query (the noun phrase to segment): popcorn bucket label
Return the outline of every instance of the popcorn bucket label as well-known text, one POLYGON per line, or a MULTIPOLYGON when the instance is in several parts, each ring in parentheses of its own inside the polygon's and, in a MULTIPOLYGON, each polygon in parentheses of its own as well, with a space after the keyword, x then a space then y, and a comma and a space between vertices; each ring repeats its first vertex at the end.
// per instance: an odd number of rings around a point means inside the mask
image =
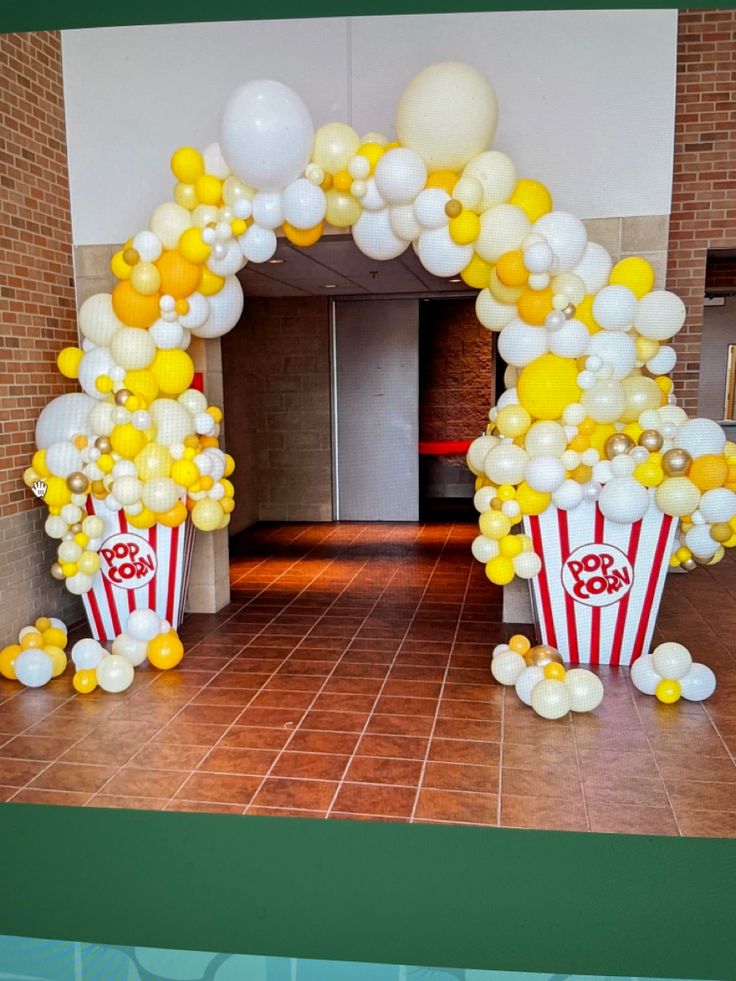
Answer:
POLYGON ((564 563, 562 569, 562 583, 565 590, 576 602, 592 607, 604 607, 621 601, 631 591, 634 581, 634 569, 628 558, 620 549, 607 545, 590 543, 579 547, 572 552, 564 563))
POLYGON ((158 564, 156 555, 152 547, 144 538, 126 533, 111 536, 104 541, 99 550, 102 574, 115 586, 129 590, 134 590, 146 585, 154 578, 158 564))

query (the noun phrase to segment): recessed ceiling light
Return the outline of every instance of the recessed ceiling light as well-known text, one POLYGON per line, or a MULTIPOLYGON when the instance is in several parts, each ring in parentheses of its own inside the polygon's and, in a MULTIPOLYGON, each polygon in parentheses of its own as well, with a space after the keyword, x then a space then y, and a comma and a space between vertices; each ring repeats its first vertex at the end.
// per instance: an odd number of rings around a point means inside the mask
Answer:
POLYGON ((337 285, 335 284, 324 284, 324 288, 328 289, 332 289, 337 288, 337 285))
POLYGON ((457 277, 449 279, 449 282, 453 283, 457 283, 462 281, 462 277, 457 277))
POLYGON ((268 264, 282 264, 287 260, 285 260, 281 258, 273 258, 269 260, 268 259, 268 264))

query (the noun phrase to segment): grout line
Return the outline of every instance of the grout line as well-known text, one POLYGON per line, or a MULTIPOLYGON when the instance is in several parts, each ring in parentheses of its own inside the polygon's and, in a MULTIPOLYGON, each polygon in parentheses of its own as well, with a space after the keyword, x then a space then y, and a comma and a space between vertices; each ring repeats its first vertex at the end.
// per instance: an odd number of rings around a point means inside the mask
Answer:
POLYGON ((577 742, 576 731, 574 722, 575 718, 575 712, 570 712, 571 718, 570 723, 571 727, 575 757, 577 776, 581 794, 587 830, 592 831, 591 827, 588 806, 588 802, 585 791, 583 780, 579 748, 577 742))
POLYGON ((677 831, 678 836, 683 837, 683 833, 672 802, 669 789, 661 771, 660 765, 650 739, 649 732, 646 726, 639 710, 639 706, 631 688, 633 688, 633 684, 630 679, 630 673, 626 677, 627 683, 627 687, 637 715, 645 735, 647 745, 651 754, 660 780, 662 784, 677 831))
MULTIPOLYGON (((440 692, 424 759, 422 763, 415 799, 410 818, 410 822, 415 822, 416 814, 422 789, 432 743, 436 729, 449 670, 461 623, 463 611, 467 597, 473 570, 472 562, 468 569, 463 596, 458 613, 453 639, 441 686, 440 692)), ((451 531, 455 529, 453 524, 451 531)))

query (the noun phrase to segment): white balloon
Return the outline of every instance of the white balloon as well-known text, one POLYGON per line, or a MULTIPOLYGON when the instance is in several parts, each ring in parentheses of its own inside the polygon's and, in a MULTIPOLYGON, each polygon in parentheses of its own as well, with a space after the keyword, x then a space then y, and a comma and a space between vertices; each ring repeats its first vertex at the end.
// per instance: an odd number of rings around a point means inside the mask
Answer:
POLYGON ((583 356, 588 350, 591 340, 591 336, 585 324, 576 319, 572 318, 566 321, 559 330, 547 332, 547 340, 550 352, 561 357, 570 358, 577 358, 583 356))
POLYGON ((159 319, 150 327, 148 332, 156 347, 162 350, 171 350, 179 347, 184 335, 183 329, 178 321, 166 321, 159 319))
POLYGON ((163 245, 161 239, 151 231, 145 230, 135 235, 132 241, 132 247, 138 254, 141 261, 148 262, 154 262, 160 258, 163 250, 163 245))
POLYGON ((693 663, 688 673, 679 679, 682 697, 690 701, 701 701, 710 697, 716 689, 716 676, 710 668, 701 663, 693 663))
POLYGON ((153 362, 156 352, 156 344, 150 331, 137 328, 124 327, 114 333, 111 341, 110 352, 115 362, 126 370, 134 370, 145 369, 153 362))
POLYGON ((644 694, 650 695, 654 695, 657 687, 662 678, 657 673, 654 667, 651 655, 642 655, 631 665, 630 674, 632 682, 637 689, 644 694))
POLYGON ((497 100, 493 90, 484 76, 474 68, 458 62, 445 61, 431 65, 421 71, 411 80, 399 99, 395 121, 395 130, 400 144, 413 150, 422 158, 430 172, 447 169, 459 171, 474 157, 489 146, 494 136, 497 120, 497 100))
POLYGON ((519 319, 513 319, 502 328, 499 335, 497 347, 499 355, 509 364, 522 368, 548 352, 548 339, 547 332, 542 328, 529 325, 519 319))
POLYGON ((685 450, 695 459, 706 454, 722 455, 726 441, 725 433, 719 424, 710 419, 698 418, 684 423, 674 437, 674 446, 685 450))
POLYGON ((539 218, 533 227, 533 231, 544 236, 551 248, 554 255, 554 260, 550 271, 556 273, 569 271, 575 268, 582 259, 584 255, 587 243, 587 232, 583 223, 575 216, 566 212, 558 211, 552 211, 539 218))
MULTIPOLYGON (((512 160, 506 154, 491 150, 478 154, 467 165, 463 171, 461 180, 466 182, 470 179, 477 181, 481 190, 481 195, 477 203, 471 207, 481 213, 494 206, 509 201, 517 182, 517 170, 512 160)), ((457 184, 452 194, 456 198, 457 184)), ((461 194, 464 187, 460 187, 461 194)))
POLYGON ((715 554, 719 547, 719 543, 714 540, 710 534, 710 527, 706 524, 697 524, 686 533, 684 537, 684 543, 691 551, 695 557, 702 559, 710 558, 715 554))
POLYGON ((157 636, 161 631, 161 620, 153 610, 147 609, 136 609, 130 613, 125 629, 125 633, 133 639, 139 641, 148 642, 157 636))
POLYGON ((530 230, 531 224, 525 212, 511 204, 500 204, 492 207, 482 213, 480 217, 480 231, 475 244, 475 250, 481 258, 489 262, 495 262, 505 253, 519 248, 523 240, 530 230))
POLYGON ((529 460, 526 468, 525 479, 527 483, 531 488, 540 492, 552 492, 561 487, 565 479, 565 470, 559 459, 551 456, 537 456, 529 460))
POLYGON ((128 659, 120 655, 110 654, 103 658, 96 670, 97 680, 100 688, 109 693, 118 693, 124 691, 132 684, 134 677, 134 667, 128 659))
POLYGON ((496 488, 485 486, 479 489, 475 494, 473 498, 474 507, 479 513, 483 513, 491 509, 491 502, 496 495, 496 488))
POLYGON ((148 410, 151 415, 156 432, 156 441, 160 444, 167 447, 174 444, 183 442, 186 437, 194 434, 193 419, 189 412, 175 400, 162 398, 153 401, 149 406, 148 410))
POLYGON ((526 580, 531 579, 538 575, 542 567, 542 563, 540 557, 535 553, 531 551, 521 553, 513 558, 512 562, 515 574, 520 578, 526 580))
POLYGON ((582 502, 583 496, 583 490, 581 485, 576 481, 567 478, 552 494, 552 500, 555 505, 563 510, 571 510, 575 508, 582 502))
POLYGON ((46 405, 38 419, 35 432, 36 447, 40 449, 44 449, 55 443, 68 441, 78 434, 90 435, 89 421, 91 412, 97 401, 84 393, 68 393, 54 399, 46 405))
POLYGON ((198 292, 193 292, 187 299, 189 306, 188 313, 178 318, 181 326, 188 330, 193 330, 203 325, 209 315, 210 308, 208 298, 198 292))
POLYGON ((427 169, 421 157, 408 147, 399 147, 388 151, 377 162, 374 178, 377 190, 386 203, 392 205, 406 205, 411 203, 424 188, 427 180, 427 169))
POLYGON ((684 677, 690 669, 693 663, 691 655, 687 648, 676 642, 666 642, 657 646, 652 653, 652 666, 655 672, 663 679, 678 680, 684 677))
POLYGON ((662 341, 671 339, 684 325, 686 317, 686 309, 682 300, 676 294, 663 290, 654 290, 642 298, 639 302, 634 324, 639 334, 648 338, 662 341))
MULTIPOLYGON (((246 260, 258 263, 266 262, 275 254, 277 247, 277 239, 273 230, 253 224, 238 239, 243 255, 246 260)), ((210 303, 215 297, 209 296, 210 303)))
POLYGON ((85 638, 75 643, 70 652, 71 658, 77 670, 94 670, 106 654, 106 651, 98 641, 91 638, 85 638))
POLYGON ((532 693, 537 684, 544 680, 544 668, 537 666, 531 666, 525 668, 519 675, 515 684, 515 690, 520 700, 526 705, 531 707, 532 703, 532 693))
POLYGON ((588 670, 576 668, 567 671, 564 680, 569 696, 571 710, 575 712, 589 712, 595 710, 602 701, 604 694, 604 687, 599 677, 588 670))
POLYGON ((423 228, 430 229, 442 227, 449 224, 449 219, 445 211, 445 206, 451 198, 446 191, 439 188, 429 188, 421 192, 414 202, 414 214, 419 225, 423 228))
POLYGON ((487 435, 482 435, 474 440, 471 444, 466 455, 466 462, 469 468, 474 475, 478 476, 484 473, 484 461, 487 455, 493 448, 499 444, 499 440, 495 437, 487 435))
POLYGON ((71 442, 59 442, 52 444, 46 448, 45 459, 46 467, 53 475, 64 478, 75 472, 81 471, 84 464, 81 454, 71 442))
POLYGON ((545 240, 541 241, 534 241, 523 250, 524 264, 531 274, 538 275, 547 274, 552 267, 554 262, 554 254, 548 242, 545 240))
POLYGON ((56 539, 62 539, 67 533, 69 529, 67 522, 57 515, 50 515, 46 520, 44 527, 45 533, 50 537, 56 539))
POLYGON ((516 317, 516 305, 501 303, 494 298, 488 289, 482 289, 476 297, 475 312, 480 323, 486 328, 495 332, 499 332, 516 317))
POLYGON ((443 278, 447 278, 457 275, 466 267, 473 257, 473 245, 458 245, 452 239, 446 226, 435 229, 423 231, 418 240, 417 254, 422 264, 432 275, 443 278))
POLYGON ((124 326, 114 312, 112 304, 112 297, 110 293, 98 293, 88 298, 82 305, 79 311, 78 320, 80 331, 89 341, 98 346, 108 346, 115 331, 124 326))
MULTIPOLYGON (((192 329, 191 333, 195 336, 209 339, 222 336, 230 331, 240 320, 244 306, 244 294, 240 282, 236 276, 228 276, 221 290, 208 298, 209 313, 206 321, 199 327, 192 329)), ((250 231, 257 226, 251 226, 250 231)))
POLYGON ((598 499, 598 505, 604 517, 616 523, 627 524, 637 521, 645 514, 649 507, 649 497, 646 488, 629 476, 614 476, 602 489, 598 499))
POLYGON ((592 310, 594 319, 602 328, 613 331, 628 330, 632 325, 637 314, 638 302, 636 296, 628 287, 617 285, 604 287, 595 297, 592 310))
POLYGON ((299 178, 309 161, 313 146, 314 130, 309 110, 299 95, 282 83, 268 80, 254 80, 237 89, 227 102, 223 113, 220 135, 220 147, 227 165, 244 183, 260 190, 279 190, 299 178))
POLYGON ((506 390, 499 398, 496 404, 496 410, 499 411, 507 405, 519 405, 518 393, 516 387, 512 387, 506 390))
POLYGON ((175 249, 181 236, 192 224, 192 215, 187 209, 174 202, 168 202, 160 205, 154 210, 149 223, 150 231, 156 235, 166 249, 175 249))
POLYGON ((636 347, 633 338, 627 333, 620 331, 601 330, 590 338, 588 354, 601 358, 601 362, 613 370, 612 379, 621 380, 630 374, 636 364, 636 347))
POLYGON ((559 423, 551 421, 538 421, 531 426, 525 437, 525 449, 530 457, 543 456, 559 457, 564 451, 568 443, 568 439, 564 429, 559 423))
POLYGON ((124 657, 135 667, 140 665, 147 659, 147 642, 134 639, 123 631, 114 641, 112 645, 112 654, 124 657))
MULTIPOLYGON (((484 189, 480 179, 475 176, 464 172, 453 188, 453 198, 461 203, 463 208, 479 213, 486 209, 482 207, 483 199, 484 189)), ((502 198, 499 202, 489 201, 487 207, 491 206, 491 203, 499 203, 507 198, 502 198)))
POLYGON ((736 514, 736 493, 726 488, 718 488, 704 492, 697 507, 704 519, 709 523, 721 523, 730 521, 736 514))
POLYGON ((515 684, 519 676, 525 668, 526 664, 523 657, 515 651, 510 650, 505 652, 499 653, 496 657, 492 658, 491 667, 491 673, 496 681, 505 686, 510 686, 515 684))
POLYGON ((283 213, 285 220, 295 228, 306 230, 317 226, 324 218, 326 213, 327 201, 324 191, 304 178, 300 178, 286 187, 282 195, 283 213))
POLYGON ((496 445, 486 456, 483 464, 486 475, 497 485, 509 484, 514 485, 519 483, 523 480, 529 459, 527 453, 519 446, 513 443, 496 445))
POLYGON ((204 149, 202 154, 204 160, 205 172, 223 180, 229 176, 230 172, 221 150, 219 143, 214 142, 207 145, 204 149))
POLYGON ((17 679, 25 686, 32 688, 42 687, 50 681, 53 674, 53 660, 45 651, 35 648, 28 648, 21 651, 15 658, 13 666, 17 679))
POLYGON ((364 210, 373 211, 378 211, 384 209, 388 206, 387 203, 380 194, 376 185, 374 177, 371 177, 364 182, 365 186, 365 191, 360 198, 361 205, 364 210))
POLYGON ((653 375, 668 375, 674 368, 677 361, 677 355, 673 348, 669 346, 662 346, 654 356, 645 363, 647 368, 653 375))
POLYGON ((224 247, 226 250, 224 255, 220 258, 216 258, 213 253, 207 261, 206 265, 209 270, 220 277, 225 277, 236 274, 244 265, 245 261, 242 249, 238 241, 230 240, 224 247))
POLYGON ((402 240, 409 242, 416 240, 422 232, 422 228, 419 224, 415 216, 413 203, 408 205, 396 206, 390 208, 390 225, 395 235, 402 240))
POLYGON ((351 230, 356 246, 367 256, 376 260, 388 260, 398 257, 407 249, 408 243, 395 235, 391 227, 388 208, 377 211, 363 211, 351 230))
POLYGON ((571 709, 570 695, 567 687, 562 681, 551 679, 543 679, 534 688, 531 694, 531 706, 535 712, 543 718, 553 720, 564 717, 571 709))
POLYGON ((263 191, 255 194, 252 201, 252 214, 255 224, 266 229, 275 229, 283 223, 284 217, 281 193, 272 191, 263 191))
POLYGON ((483 535, 479 535, 473 541, 471 547, 471 552, 474 558, 481 563, 485 564, 500 554, 500 547, 497 541, 488 538, 483 535))
POLYGON ((588 294, 596 294, 608 283, 613 264, 611 257, 604 247, 594 242, 588 242, 581 260, 571 271, 583 280, 588 294))

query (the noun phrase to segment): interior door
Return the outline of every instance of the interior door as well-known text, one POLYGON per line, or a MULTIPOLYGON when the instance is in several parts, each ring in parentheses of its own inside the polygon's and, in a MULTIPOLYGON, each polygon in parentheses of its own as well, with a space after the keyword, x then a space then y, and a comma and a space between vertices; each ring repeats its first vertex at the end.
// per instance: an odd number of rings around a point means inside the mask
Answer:
POLYGON ((418 300, 376 300, 336 301, 333 310, 333 440, 335 459, 336 517, 340 520, 369 521, 417 521, 419 512, 418 423, 418 300))

